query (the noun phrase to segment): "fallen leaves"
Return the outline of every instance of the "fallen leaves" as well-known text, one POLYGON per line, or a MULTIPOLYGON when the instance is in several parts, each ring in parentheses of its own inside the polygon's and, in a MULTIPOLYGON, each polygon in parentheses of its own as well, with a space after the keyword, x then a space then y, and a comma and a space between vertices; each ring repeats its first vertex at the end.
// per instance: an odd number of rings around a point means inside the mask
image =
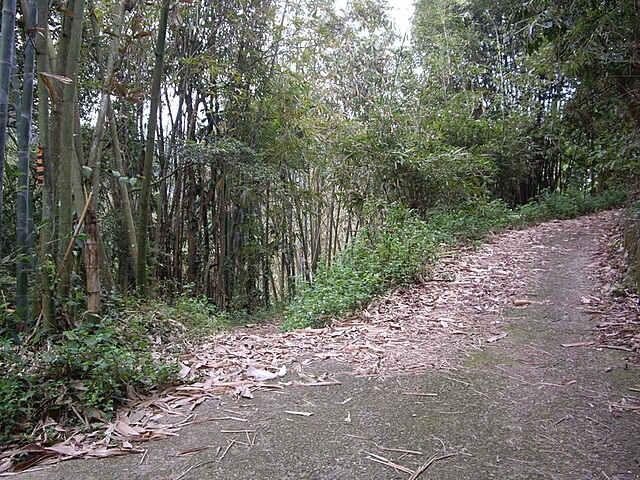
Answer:
POLYGON ((287 370, 286 366, 282 366, 277 372, 272 372, 262 369, 257 368, 252 365, 247 368, 246 373, 247 376, 251 377, 260 382, 271 380, 282 377, 287 374, 287 370))
POLYGON ((513 303, 513 305, 517 307, 530 305, 530 304, 534 303, 530 300, 522 299, 514 299, 512 303, 513 303))
POLYGON ((506 333, 502 333, 495 335, 488 338, 486 340, 487 343, 492 343, 497 342, 497 341, 502 339, 507 338, 508 334, 506 333))
MULTIPOLYGON (((180 358, 180 377, 183 383, 146 398, 129 391, 130 403, 109 423, 98 413, 82 420, 87 426, 99 424, 99 430, 89 434, 67 431, 50 419, 47 425, 66 434, 66 441, 47 446, 29 445, 0 453, 0 473, 40 467, 66 458, 119 455, 141 451, 131 443, 175 436, 184 425, 212 421, 246 422, 240 415, 199 419, 192 413, 201 402, 227 394, 240 398, 252 399, 255 391, 300 387, 328 387, 341 383, 328 374, 315 376, 304 371, 311 363, 326 365, 331 371, 338 362, 351 365, 352 373, 359 375, 390 375, 435 369, 456 369, 455 352, 480 349, 508 337, 500 328, 502 312, 540 303, 528 299, 535 287, 535 278, 546 269, 539 256, 553 250, 545 247, 545 241, 562 229, 590 232, 601 231, 604 240, 616 219, 615 211, 605 213, 562 223, 554 222, 496 236, 477 248, 463 247, 442 255, 433 279, 416 286, 398 288, 356 315, 324 328, 281 333, 275 325, 253 325, 214 335, 191 347, 180 358)), ((601 245, 595 257, 592 274, 599 282, 600 291, 580 297, 581 312, 598 321, 598 348, 609 348, 632 352, 640 351, 640 342, 637 297, 629 293, 619 294, 621 266, 612 269, 610 264, 623 265, 622 252, 601 245)), ((372 460, 396 469, 401 464, 387 455, 369 454, 372 460)), ((416 478, 434 462, 448 457, 433 457, 416 470, 404 471, 416 478)), ((637 404, 625 399, 611 407, 620 410, 637 410, 637 404)), ((232 446, 244 442, 235 437, 225 449, 219 448, 217 461, 221 461, 232 446)), ((224 430, 247 438, 247 445, 254 444, 249 430, 224 430)), ((595 346, 597 342, 562 343, 565 348, 595 346)), ((419 397, 436 397, 436 392, 401 392, 419 397)), ((286 411, 287 416, 311 416, 314 412, 286 411)), ((571 380, 562 384, 546 384, 559 387, 574 384, 571 380)), ((344 422, 352 421, 349 413, 344 422)))

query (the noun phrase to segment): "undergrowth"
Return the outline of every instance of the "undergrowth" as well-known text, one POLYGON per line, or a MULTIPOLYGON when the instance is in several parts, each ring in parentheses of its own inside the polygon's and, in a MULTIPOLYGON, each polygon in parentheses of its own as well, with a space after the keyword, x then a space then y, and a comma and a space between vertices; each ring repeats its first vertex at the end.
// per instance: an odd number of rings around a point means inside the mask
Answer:
POLYGON ((132 391, 146 393, 172 380, 175 372, 175 365, 168 359, 156 358, 152 352, 149 336, 143 326, 134 319, 129 319, 126 328, 112 320, 106 320, 98 326, 85 326, 64 332, 52 339, 45 345, 16 345, 7 341, 0 352, 0 366, 4 374, 0 382, 0 438, 5 441, 12 440, 29 440, 29 431, 35 438, 44 433, 41 428, 50 420, 61 426, 77 424, 82 419, 84 423, 94 419, 106 420, 114 409, 127 399, 132 391))
POLYGON ((436 210, 421 218, 415 213, 401 207, 390 208, 384 223, 365 228, 330 267, 321 268, 313 283, 308 285, 298 294, 289 307, 282 327, 285 331, 309 327, 321 327, 328 324, 331 320, 371 302, 376 296, 385 292, 395 285, 413 282, 434 266, 440 250, 445 245, 462 241, 479 240, 490 233, 512 228, 517 228, 553 219, 566 219, 597 211, 622 205, 627 197, 627 192, 610 190, 598 195, 545 193, 524 206, 512 210, 502 200, 486 201, 465 205, 453 211, 436 210))
MULTIPOLYGON (((147 394, 176 380, 176 357, 186 347, 189 341, 237 325, 255 321, 257 312, 236 314, 216 311, 206 299, 186 292, 170 303, 154 302, 116 301, 108 306, 109 313, 99 325, 86 325, 37 341, 18 343, 10 337, 0 341, 0 368, 3 372, 0 382, 0 442, 57 441, 67 427, 92 429, 92 422, 106 421, 114 410, 134 394, 147 394)), ((402 207, 388 207, 382 220, 363 229, 330 267, 320 268, 313 282, 302 289, 287 309, 283 325, 284 330, 324 326, 333 319, 364 306, 396 285, 409 284, 428 277, 444 245, 467 240, 476 241, 491 232, 514 228, 555 218, 572 218, 582 214, 619 205, 627 198, 623 192, 606 192, 599 196, 545 194, 529 204, 514 210, 500 201, 482 202, 462 206, 456 211, 434 210, 424 217, 402 207)), ((0 297, 0 306, 7 301, 0 297)))
POLYGON ((183 351, 185 341, 219 331, 228 325, 223 315, 217 316, 207 300, 184 294, 171 304, 158 302, 141 304, 129 299, 126 304, 118 300, 108 307, 112 314, 97 325, 86 324, 50 337, 45 341, 30 340, 21 344, 7 338, 0 346, 0 368, 4 372, 0 382, 0 442, 57 441, 68 427, 92 429, 93 423, 107 421, 118 406, 137 394, 148 394, 177 380, 177 355, 183 351), (57 425, 53 429, 46 425, 57 425))
POLYGON ((426 224, 416 215, 408 210, 400 208, 391 208, 383 225, 365 227, 359 233, 356 239, 342 253, 337 261, 329 268, 320 268, 316 276, 314 283, 299 293, 289 307, 283 329, 288 330, 313 326, 321 326, 338 314, 357 307, 393 285, 412 283, 419 278, 426 266, 434 264, 437 240, 426 224))
MULTIPOLYGON (((194 294, 187 286, 183 294, 169 302, 158 300, 143 301, 131 296, 125 300, 112 297, 105 304, 105 316, 99 324, 83 324, 62 333, 18 338, 0 331, 0 368, 3 372, 0 382, 0 443, 22 443, 31 441, 52 442, 62 439, 67 432, 78 428, 92 430, 97 423, 109 420, 115 410, 133 396, 149 394, 177 381, 177 356, 189 348, 192 341, 238 324, 247 323, 248 319, 225 312, 219 312, 206 298, 194 294)), ((5 313, 0 325, 8 325, 9 319, 5 313)))

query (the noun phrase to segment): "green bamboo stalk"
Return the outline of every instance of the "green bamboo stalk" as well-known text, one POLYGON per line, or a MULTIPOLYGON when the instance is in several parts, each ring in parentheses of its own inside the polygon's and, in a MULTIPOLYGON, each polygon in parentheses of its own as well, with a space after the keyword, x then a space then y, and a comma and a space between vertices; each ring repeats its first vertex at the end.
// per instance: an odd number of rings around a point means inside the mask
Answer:
POLYGON ((3 200, 3 187, 4 169, 6 150, 9 97, 11 88, 10 83, 14 45, 15 41, 14 36, 17 0, 4 0, 2 12, 2 28, 0 34, 0 258, 2 255, 2 222, 3 200))
POLYGON ((29 266, 28 257, 33 253, 29 247, 34 243, 30 239, 32 221, 31 217, 29 181, 29 153, 32 125, 32 111, 34 87, 35 53, 35 41, 38 9, 36 1, 30 0, 28 20, 26 34, 22 97, 18 127, 18 168, 19 172, 16 211, 16 245, 19 253, 19 257, 16 268, 16 311, 24 328, 29 320, 29 300, 28 296, 29 284, 29 266))
POLYGON ((144 160, 143 179, 140 196, 138 253, 136 277, 138 289, 143 296, 147 294, 147 263, 149 238, 148 225, 148 220, 150 208, 150 203, 155 139, 160 98, 161 83, 163 75, 164 58, 170 1, 164 0, 162 7, 155 50, 155 62, 151 93, 151 99, 144 160))

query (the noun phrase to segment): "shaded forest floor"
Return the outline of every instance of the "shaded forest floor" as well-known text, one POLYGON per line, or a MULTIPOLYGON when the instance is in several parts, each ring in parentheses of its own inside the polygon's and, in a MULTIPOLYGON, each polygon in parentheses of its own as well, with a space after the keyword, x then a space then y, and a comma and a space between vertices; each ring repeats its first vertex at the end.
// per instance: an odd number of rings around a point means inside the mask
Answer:
POLYGON ((47 450, 32 445, 31 467, 42 470, 19 474, 22 479, 110 478, 165 479, 240 478, 343 479, 469 478, 640 479, 640 381, 636 354, 640 347, 638 298, 623 290, 620 273, 623 260, 615 210, 572 220, 552 222, 495 236, 482 246, 452 251, 442 259, 433 280, 414 287, 398 289, 361 313, 323 329, 280 333, 275 326, 254 325, 211 337, 181 358, 184 384, 153 398, 138 398, 99 433, 80 435, 47 450), (70 457, 106 456, 135 452, 140 455, 57 463, 61 454, 70 457), (264 371, 283 375, 266 381, 264 371), (155 443, 147 440, 172 437, 155 443))

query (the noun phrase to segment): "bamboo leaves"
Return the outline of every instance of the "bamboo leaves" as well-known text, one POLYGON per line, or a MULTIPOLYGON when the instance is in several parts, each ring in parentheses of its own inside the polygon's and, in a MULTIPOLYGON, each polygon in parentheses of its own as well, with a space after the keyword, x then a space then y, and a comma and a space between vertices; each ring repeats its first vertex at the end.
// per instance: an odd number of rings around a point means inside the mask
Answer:
POLYGON ((58 100, 59 96, 58 88, 55 86, 60 84, 65 85, 71 84, 73 81, 72 79, 65 76, 41 71, 38 73, 39 79, 43 84, 49 93, 49 97, 54 105, 55 105, 58 100))

